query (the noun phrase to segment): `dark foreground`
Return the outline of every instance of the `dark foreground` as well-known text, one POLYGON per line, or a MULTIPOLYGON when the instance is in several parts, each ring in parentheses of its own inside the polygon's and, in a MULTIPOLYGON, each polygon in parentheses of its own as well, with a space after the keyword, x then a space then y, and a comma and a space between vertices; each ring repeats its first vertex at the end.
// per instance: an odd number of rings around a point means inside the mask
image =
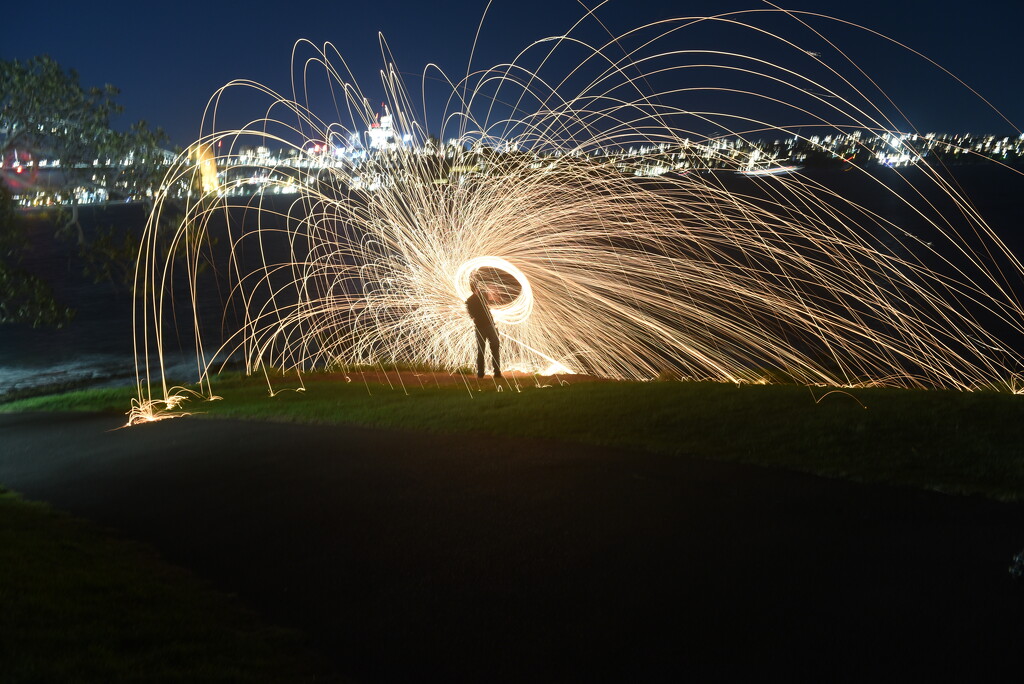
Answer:
POLYGON ((755 467, 534 441, 428 435, 356 428, 184 419, 115 431, 121 418, 94 414, 0 414, 0 483, 155 545, 172 562, 191 568, 278 622, 303 629, 343 676, 364 681, 677 680, 688 674, 817 674, 831 680, 858 680, 870 674, 937 669, 972 676, 1018 674, 1024 638, 1024 584, 1007 573, 1011 556, 1024 547, 1024 506, 834 481, 755 467))

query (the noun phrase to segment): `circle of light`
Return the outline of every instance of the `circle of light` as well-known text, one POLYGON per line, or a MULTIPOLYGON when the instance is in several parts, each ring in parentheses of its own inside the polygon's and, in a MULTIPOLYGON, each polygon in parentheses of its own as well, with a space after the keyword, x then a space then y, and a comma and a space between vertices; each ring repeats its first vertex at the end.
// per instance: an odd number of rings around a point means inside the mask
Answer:
POLYGON ((459 299, 465 301, 472 293, 470 285, 473 274, 480 269, 489 267, 503 271, 514 277, 520 286, 521 291, 513 301, 505 305, 489 307, 495 322, 515 325, 525 322, 530 316, 533 310, 534 302, 533 292, 528 280, 522 271, 506 260, 499 257, 489 256, 481 256, 467 261, 460 266, 454 277, 454 286, 459 299))

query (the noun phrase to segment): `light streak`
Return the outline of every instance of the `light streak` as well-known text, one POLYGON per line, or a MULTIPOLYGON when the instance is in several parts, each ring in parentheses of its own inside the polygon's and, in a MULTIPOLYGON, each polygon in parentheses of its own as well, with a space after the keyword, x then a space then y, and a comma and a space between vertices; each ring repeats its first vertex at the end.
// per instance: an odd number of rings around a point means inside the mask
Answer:
POLYGON ((791 166, 784 166, 752 170, 743 170, 739 171, 740 175, 751 176, 782 175, 799 171, 801 167, 791 166))
POLYGON ((208 195, 218 193, 220 186, 218 179, 216 157, 210 145, 198 144, 189 153, 198 168, 200 183, 200 187, 203 193, 208 195))
MULTIPOLYGON (((197 378, 203 395, 212 395, 211 375, 225 358, 241 358, 248 373, 278 368, 299 373, 311 369, 412 364, 458 371, 475 357, 475 338, 463 304, 472 277, 487 278, 502 295, 492 311, 502 333, 504 365, 532 372, 586 373, 612 378, 649 379, 667 371, 678 377, 739 383, 764 382, 766 368, 809 386, 888 386, 1020 390, 1024 358, 988 327, 993 322, 1013 335, 1022 335, 1021 265, 942 170, 921 162, 922 183, 892 188, 870 179, 930 228, 942 245, 915 238, 905 228, 789 168, 753 169, 754 158, 732 161, 723 136, 701 137, 695 126, 710 124, 738 137, 801 131, 893 133, 903 129, 867 93, 887 106, 893 101, 843 54, 831 66, 823 55, 839 52, 818 30, 809 30, 821 52, 757 26, 759 16, 785 14, 801 29, 828 18, 808 13, 758 10, 656 22, 593 45, 568 34, 533 43, 510 64, 473 72, 457 83, 442 76, 450 106, 435 120, 446 143, 432 141, 397 68, 387 62, 382 78, 392 136, 377 123, 372 151, 358 144, 378 116, 332 45, 297 44, 294 86, 291 98, 249 81, 229 83, 210 102, 206 135, 194 145, 202 164, 182 157, 165 181, 201 187, 166 250, 155 227, 164 203, 158 199, 139 254, 135 323, 139 394, 128 422, 160 419, 179 406, 180 389, 169 388, 163 361, 165 343, 182 327, 194 328, 197 378), (756 35, 806 60, 807 73, 751 54, 676 48, 682 33, 709 22, 756 35), (210 172, 238 167, 244 146, 290 148, 292 161, 249 161, 245 177, 259 179, 261 191, 248 198, 233 198, 210 172), (776 122, 670 104, 707 93, 725 93, 782 109, 791 120, 776 122), (268 99, 265 115, 240 130, 216 130, 219 102, 237 89, 252 90, 268 99), (226 294, 225 312, 241 312, 241 324, 213 349, 205 347, 200 310, 219 289, 226 294), (326 73, 337 110, 327 123, 311 111, 316 70, 326 73), (731 191, 719 175, 703 172, 702 157, 751 176, 758 192, 731 191), (688 79, 711 73, 764 86, 687 86, 688 79), (567 73, 551 73, 555 51, 573 48, 585 56, 567 73), (204 261, 212 261, 219 280, 199 276, 204 261), (275 189, 295 198, 292 204, 269 201, 275 189), (657 169, 658 179, 644 182, 645 170, 657 169), (939 205, 921 185, 942 193, 939 205), (672 84, 652 93, 652 82, 672 84)), ((425 71, 423 90, 440 80, 425 71)))

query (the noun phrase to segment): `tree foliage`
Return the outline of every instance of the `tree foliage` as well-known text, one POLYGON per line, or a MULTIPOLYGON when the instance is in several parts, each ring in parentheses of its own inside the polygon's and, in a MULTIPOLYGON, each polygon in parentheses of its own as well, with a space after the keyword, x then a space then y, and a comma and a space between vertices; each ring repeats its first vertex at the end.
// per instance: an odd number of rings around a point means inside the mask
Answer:
POLYGON ((21 266, 22 258, 28 247, 28 240, 18 224, 11 196, 8 190, 0 183, 0 323, 29 323, 35 327, 42 326, 60 327, 71 318, 72 313, 69 309, 59 307, 48 284, 36 276, 24 270, 21 266))
POLYGON ((26 148, 44 152, 59 153, 69 164, 88 160, 96 150, 112 146, 117 136, 110 128, 111 118, 123 110, 115 101, 118 89, 108 84, 102 88, 83 89, 74 70, 64 71, 57 62, 46 55, 23 61, 16 60, 0 62, 0 81, 5 85, 0 95, 0 121, 6 134, 5 146, 26 148))
POLYGON ((124 108, 117 103, 118 89, 110 84, 84 89, 75 70, 66 70, 46 55, 24 60, 0 61, 0 149, 3 161, 0 187, 5 205, 0 230, 0 323, 27 322, 37 325, 55 325, 67 320, 69 314, 54 302, 51 289, 44 282, 24 272, 20 264, 29 243, 11 205, 11 194, 34 194, 41 186, 53 194, 60 194, 67 204, 57 213, 58 235, 76 240, 85 272, 101 278, 128 271, 127 265, 137 253, 138 237, 122 231, 102 230, 91 242, 80 222, 77 199, 78 192, 103 189, 111 200, 148 201, 146 189, 159 187, 165 169, 164 158, 167 137, 161 129, 151 129, 141 121, 124 130, 116 130, 113 124, 124 108), (47 172, 44 184, 36 160, 60 160, 59 170, 47 172))
POLYGON ((102 87, 82 88, 75 70, 65 70, 49 56, 39 56, 24 61, 14 60, 0 62, 0 143, 6 160, 15 153, 31 159, 47 157, 60 159, 65 189, 102 187, 114 197, 131 197, 158 181, 153 175, 159 168, 167 138, 161 129, 152 130, 142 121, 123 131, 113 129, 113 120, 123 112, 123 107, 115 102, 120 90, 109 84, 102 87))

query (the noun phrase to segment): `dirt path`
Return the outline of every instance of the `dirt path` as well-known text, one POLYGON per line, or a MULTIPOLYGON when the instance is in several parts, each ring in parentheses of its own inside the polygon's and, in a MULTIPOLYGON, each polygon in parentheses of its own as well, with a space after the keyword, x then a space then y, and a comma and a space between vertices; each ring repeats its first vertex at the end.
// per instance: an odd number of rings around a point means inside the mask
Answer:
POLYGON ((340 427, 181 419, 118 431, 119 415, 0 414, 0 483, 156 545, 168 559, 213 580, 271 618, 304 629, 343 674, 365 681, 680 681, 690 676, 755 674, 851 681, 932 667, 981 682, 1018 666, 1024 635, 1024 586, 1006 571, 1013 553, 1024 547, 1024 506, 859 485, 753 467, 524 440, 495 440, 340 427))

